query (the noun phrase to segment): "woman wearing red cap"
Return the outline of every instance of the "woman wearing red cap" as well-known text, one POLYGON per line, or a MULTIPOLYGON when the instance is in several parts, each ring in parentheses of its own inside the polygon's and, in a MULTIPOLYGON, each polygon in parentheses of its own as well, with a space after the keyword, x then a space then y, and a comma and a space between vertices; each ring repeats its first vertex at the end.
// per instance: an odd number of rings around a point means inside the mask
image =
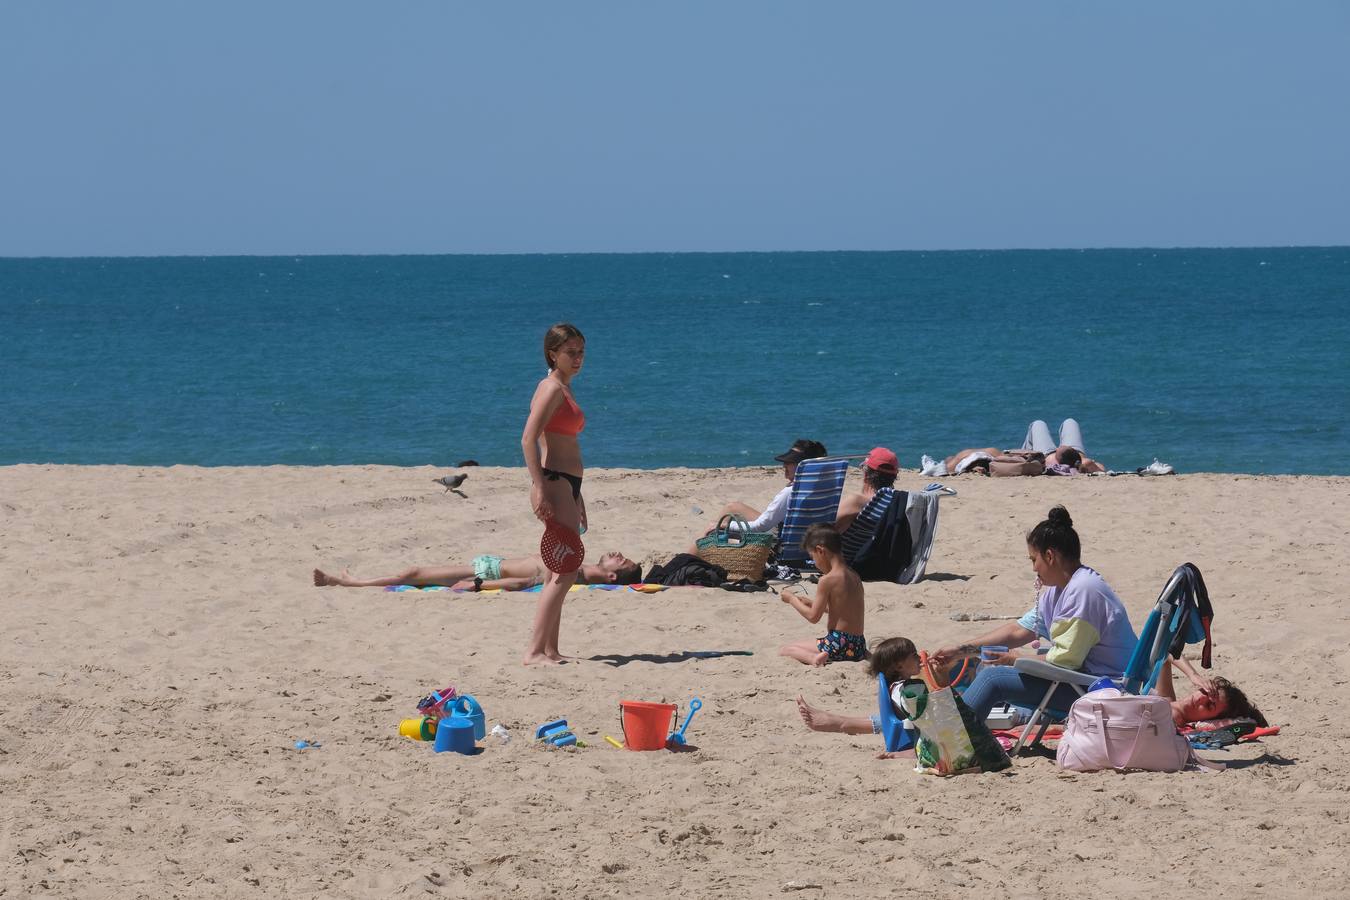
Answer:
POLYGON ((851 565, 857 552, 874 532, 884 515, 893 493, 893 485, 898 473, 898 458, 889 448, 875 447, 870 451, 863 464, 863 487, 861 492, 846 496, 841 500, 834 528, 842 534, 844 559, 851 565))

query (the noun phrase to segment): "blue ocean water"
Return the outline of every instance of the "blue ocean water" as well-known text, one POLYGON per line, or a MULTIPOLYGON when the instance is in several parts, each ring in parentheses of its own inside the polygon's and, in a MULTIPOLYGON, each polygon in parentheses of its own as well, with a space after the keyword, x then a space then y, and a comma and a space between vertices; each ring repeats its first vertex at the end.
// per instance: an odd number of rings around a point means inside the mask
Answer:
POLYGON ((833 453, 860 453, 879 443, 896 449, 906 467, 971 445, 1019 446, 1029 419, 1079 419, 1090 454, 1116 469, 1132 469, 1159 457, 1185 472, 1347 473, 1350 447, 1350 248, 1263 249, 241 258, 0 259, 0 462, 240 465, 451 464, 470 457, 486 465, 520 465, 519 436, 533 387, 543 373, 541 335, 553 321, 572 320, 588 337, 587 360, 574 389, 589 419, 582 447, 589 466, 655 467, 766 464, 799 435, 820 439, 833 453))

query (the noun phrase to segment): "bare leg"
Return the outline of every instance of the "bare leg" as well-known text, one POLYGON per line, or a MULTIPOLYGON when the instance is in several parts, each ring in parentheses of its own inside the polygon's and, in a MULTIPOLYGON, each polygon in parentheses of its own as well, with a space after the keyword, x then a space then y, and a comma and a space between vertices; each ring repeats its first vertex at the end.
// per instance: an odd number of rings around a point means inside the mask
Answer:
POLYGON ((1086 454, 1081 428, 1076 420, 1069 417, 1062 422, 1059 432, 1059 444, 1070 446, 1076 449, 1082 454, 1086 454))
POLYGON ((828 660, 828 654, 817 649, 816 639, 805 639, 805 640, 785 645, 780 649, 780 655, 786 656, 808 665, 819 666, 825 665, 828 660))
MULTIPOLYGON (((531 637, 522 660, 523 664, 556 664, 563 659, 558 647, 559 643, 562 608, 568 592, 577 577, 577 572, 562 575, 551 573, 544 584, 536 608, 531 637)), ((575 530, 580 525, 580 508, 572 496, 570 484, 562 479, 544 482, 545 497, 552 503, 555 520, 575 530)))
POLYGON ((1055 451, 1056 445, 1051 437, 1048 425, 1042 420, 1035 420, 1029 425, 1022 449, 1037 451, 1048 455, 1055 451))
POLYGON ((871 720, 867 717, 847 716, 832 713, 810 706, 800 694, 797 700, 798 711, 809 730, 821 732, 853 734, 869 734, 874 732, 871 720))
POLYGON ((399 574, 369 579, 359 579, 353 576, 345 569, 338 575, 330 575, 318 569, 314 569, 314 582, 316 586, 330 586, 363 587, 405 585, 420 586, 452 586, 461 581, 474 578, 474 569, 470 566, 455 566, 451 567, 412 567, 399 574))
POLYGON ((748 521, 752 521, 760 516, 760 512, 744 504, 737 501, 732 501, 722 508, 719 517, 727 515, 738 515, 744 518, 748 521))

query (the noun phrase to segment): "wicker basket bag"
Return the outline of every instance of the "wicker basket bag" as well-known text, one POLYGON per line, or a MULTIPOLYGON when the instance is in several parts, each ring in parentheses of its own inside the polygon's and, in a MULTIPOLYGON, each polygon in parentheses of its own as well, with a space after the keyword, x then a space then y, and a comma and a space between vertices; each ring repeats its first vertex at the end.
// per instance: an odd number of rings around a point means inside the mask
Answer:
POLYGON ((699 557, 726 570, 731 581, 743 578, 755 581, 762 580, 766 564, 777 541, 776 535, 772 532, 749 532, 747 523, 742 517, 734 515, 724 515, 712 533, 697 540, 696 545, 699 557))

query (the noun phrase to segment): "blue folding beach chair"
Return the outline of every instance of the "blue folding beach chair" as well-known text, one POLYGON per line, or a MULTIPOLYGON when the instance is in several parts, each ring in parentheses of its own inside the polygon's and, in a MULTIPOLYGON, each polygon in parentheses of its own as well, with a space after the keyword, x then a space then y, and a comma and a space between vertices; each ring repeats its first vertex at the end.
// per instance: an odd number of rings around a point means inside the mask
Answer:
POLYGON ((1123 692, 1140 695, 1147 694, 1156 686, 1166 657, 1179 658, 1185 644, 1203 642, 1201 666, 1210 669, 1212 644, 1210 630, 1213 612, 1203 578, 1197 567, 1189 562, 1176 569, 1161 593, 1142 630, 1123 676, 1123 692))
POLYGON ((818 458, 803 461, 797 466, 785 520, 782 524, 776 555, 777 563, 801 569, 814 568, 809 556, 800 546, 807 528, 816 523, 833 523, 836 518, 847 472, 849 458, 818 458))
MULTIPOLYGON (((1166 656, 1179 657, 1185 644, 1204 642, 1201 664, 1203 668, 1210 668, 1212 646, 1210 629, 1213 613, 1201 572, 1192 563, 1186 563, 1174 570, 1148 617, 1124 672, 1115 680, 1124 692, 1139 695, 1148 693, 1156 686, 1166 656)), ((1052 718, 1063 719, 1069 711, 1051 706, 1052 698, 1060 684, 1069 684, 1080 697, 1101 677, 1053 665, 1041 659, 1022 657, 1015 661, 1016 671, 1051 682, 1040 703, 1025 726, 1012 752, 1016 754, 1027 742, 1027 737, 1039 721, 1040 727, 1032 743, 1040 741, 1052 718)))
POLYGON ((884 673, 878 673, 878 718, 886 751, 891 753, 910 748, 914 745, 913 734, 906 728, 904 721, 895 714, 891 699, 891 688, 884 673))

